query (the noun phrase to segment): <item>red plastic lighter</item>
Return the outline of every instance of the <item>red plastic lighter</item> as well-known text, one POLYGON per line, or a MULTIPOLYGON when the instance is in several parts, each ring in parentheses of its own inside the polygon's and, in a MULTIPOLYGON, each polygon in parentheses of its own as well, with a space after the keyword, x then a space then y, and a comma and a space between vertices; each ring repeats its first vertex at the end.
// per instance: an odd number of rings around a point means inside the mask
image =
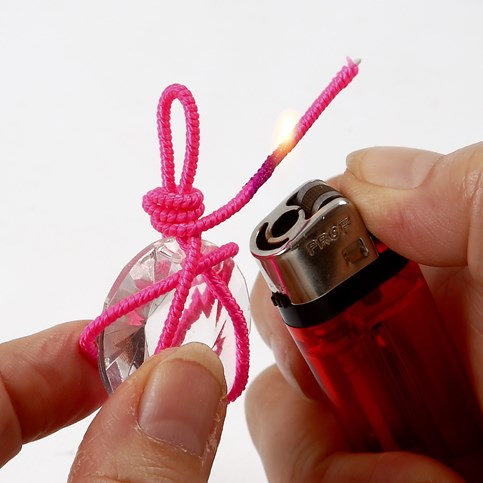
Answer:
MULTIPOLYGON (((483 417, 461 363, 456 354, 418 265, 387 248, 369 234, 353 203, 324 182, 316 180, 305 184, 291 194, 257 226, 251 238, 251 249, 272 292, 273 303, 278 307, 291 334, 333 407, 334 412, 353 451, 377 451, 408 450, 429 455, 446 463, 465 474, 468 461, 483 449, 483 417)), ((480 458, 481 476, 483 482, 483 463, 480 458)))

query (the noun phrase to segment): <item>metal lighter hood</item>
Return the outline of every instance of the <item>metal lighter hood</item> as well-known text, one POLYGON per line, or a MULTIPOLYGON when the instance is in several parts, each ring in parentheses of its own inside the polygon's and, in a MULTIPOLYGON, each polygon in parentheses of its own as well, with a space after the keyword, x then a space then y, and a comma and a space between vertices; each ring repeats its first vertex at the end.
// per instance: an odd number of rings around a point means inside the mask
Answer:
POLYGON ((250 250, 259 263, 263 275, 272 291, 283 294, 289 298, 291 304, 303 304, 322 296, 377 259, 378 252, 354 204, 334 189, 322 181, 314 180, 306 183, 293 192, 257 225, 250 239, 250 250))

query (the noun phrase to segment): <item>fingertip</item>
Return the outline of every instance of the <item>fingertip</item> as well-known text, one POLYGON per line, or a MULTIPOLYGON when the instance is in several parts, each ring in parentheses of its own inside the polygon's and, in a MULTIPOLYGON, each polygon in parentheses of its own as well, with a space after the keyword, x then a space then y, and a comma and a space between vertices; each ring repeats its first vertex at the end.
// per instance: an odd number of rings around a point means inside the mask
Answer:
POLYGON ((392 249, 421 264, 439 266, 468 266, 475 280, 479 281, 483 270, 480 234, 483 224, 481 216, 482 190, 483 143, 478 143, 444 156, 436 152, 404 148, 373 148, 357 151, 348 157, 348 168, 341 180, 341 191, 356 204, 369 230, 392 249))
POLYGON ((249 425, 249 429, 255 431, 261 427, 257 423, 259 418, 263 411, 259 411, 266 406, 270 406, 273 397, 275 401, 280 391, 275 386, 282 386, 286 384, 277 366, 273 365, 263 370, 260 374, 259 373, 249 385, 246 391, 245 400, 246 415, 249 425))
POLYGON ((271 345, 275 360, 280 371, 284 378, 297 393, 301 397, 311 400, 319 400, 325 398, 324 394, 302 354, 284 327, 285 336, 281 337, 272 336, 271 345))
POLYGON ((90 426, 80 447, 71 471, 71 481, 82 481, 89 478, 98 477, 120 479, 124 481, 206 481, 208 477, 220 438, 226 412, 226 385, 223 368, 219 359, 208 347, 194 342, 181 347, 166 350, 148 360, 116 390, 103 407, 90 426))
POLYGON ((253 319, 262 338, 272 351, 276 362, 282 374, 295 390, 305 397, 312 399, 318 399, 322 397, 322 392, 309 367, 286 327, 281 315, 271 301, 271 293, 263 277, 259 274, 253 286, 251 297, 253 319))
POLYGON ((356 177, 362 181, 378 186, 400 189, 411 189, 420 185, 425 180, 433 165, 441 158, 441 154, 430 151, 410 148, 394 147, 374 147, 358 150, 348 155, 346 162, 348 170, 356 177))
POLYGON ((145 385, 138 409, 138 423, 142 430, 150 437, 188 452, 201 458, 204 454, 222 398, 226 396, 226 387, 222 366, 217 356, 206 346, 197 343, 187 345, 171 353, 153 368, 145 385))
POLYGON ((270 300, 271 292, 266 282, 260 272, 259 272, 252 287, 250 294, 251 315, 263 339, 268 345, 268 340, 266 332, 262 326, 258 328, 258 324, 262 322, 265 316, 265 313, 267 309, 267 300, 270 300))
POLYGON ((328 184, 334 188, 335 190, 340 191, 340 183, 343 175, 339 174, 339 175, 333 177, 326 180, 327 184, 328 184))
MULTIPOLYGON (((16 446, 41 438, 63 427, 73 423, 85 417, 97 408, 107 396, 103 388, 96 368, 79 349, 78 338, 87 321, 76 321, 58 325, 35 334, 0 344, 0 355, 2 363, 0 368, 1 406, 11 408, 0 413, 0 428, 15 426, 16 446), (31 403, 35 397, 35 404, 31 403)), ((14 442, 13 438, 2 439, 0 457, 14 442)))

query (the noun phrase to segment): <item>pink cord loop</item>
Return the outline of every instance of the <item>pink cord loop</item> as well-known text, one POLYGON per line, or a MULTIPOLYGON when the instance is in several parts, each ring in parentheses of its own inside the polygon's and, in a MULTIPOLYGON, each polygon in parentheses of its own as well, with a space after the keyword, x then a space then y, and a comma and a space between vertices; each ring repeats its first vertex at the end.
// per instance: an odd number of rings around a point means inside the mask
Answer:
POLYGON ((157 116, 157 120, 158 136, 160 144, 160 152, 163 183, 169 191, 174 191, 176 187, 175 179, 174 156, 170 120, 170 113, 172 104, 175 100, 179 100, 183 108, 186 122, 186 147, 184 163, 179 185, 181 194, 189 191, 192 186, 196 172, 199 150, 200 137, 199 116, 197 106, 194 97, 187 87, 179 84, 174 84, 169 86, 164 90, 158 103, 157 116))
POLYGON ((188 236, 199 236, 202 230, 190 230, 191 225, 199 219, 204 213, 203 194, 193 186, 198 160, 200 138, 199 115, 195 100, 188 88, 179 84, 174 84, 167 87, 162 94, 158 104, 157 117, 158 134, 160 146, 161 166, 163 186, 153 189, 143 197, 143 208, 150 216, 152 226, 159 232, 166 236, 173 236, 177 238, 184 238, 188 236), (174 153, 171 129, 171 108, 174 100, 179 100, 184 110, 186 126, 186 146, 185 157, 179 185, 176 184, 175 177, 174 153))

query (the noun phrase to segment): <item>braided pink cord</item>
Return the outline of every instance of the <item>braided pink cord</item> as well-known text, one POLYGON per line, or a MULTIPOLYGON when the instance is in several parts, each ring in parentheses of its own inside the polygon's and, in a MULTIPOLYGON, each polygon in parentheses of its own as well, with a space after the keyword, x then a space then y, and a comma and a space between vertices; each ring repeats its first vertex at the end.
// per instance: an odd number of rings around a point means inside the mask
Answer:
POLYGON ((342 68, 299 120, 290 139, 278 146, 235 197, 223 206, 204 217, 203 194, 193 186, 197 167, 200 137, 199 116, 195 100, 191 93, 185 86, 174 84, 165 89, 158 104, 157 123, 160 146, 162 185, 148 192, 143 199, 143 208, 150 216, 152 226, 165 237, 175 237, 185 254, 185 259, 180 270, 161 281, 139 291, 109 308, 87 326, 81 335, 80 346, 94 360, 97 356, 96 339, 104 329, 119 318, 174 289, 174 296, 155 353, 166 348, 181 345, 188 330, 200 315, 200 310, 210 310, 216 298, 226 310, 233 324, 235 334, 237 354, 234 383, 228 395, 228 401, 233 401, 242 393, 248 381, 249 359, 248 328, 242 311, 228 288, 228 280, 222 278, 214 271, 213 267, 234 257, 239 248, 232 242, 207 253, 201 251, 201 233, 227 220, 250 201, 258 190, 270 177, 276 167, 297 144, 339 92, 347 86, 358 73, 358 66, 348 58, 347 65, 342 68), (174 154, 170 121, 172 104, 177 99, 184 109, 186 124, 186 146, 184 162, 179 184, 175 180, 174 154), (202 294, 196 290, 189 307, 184 307, 194 280, 198 275, 202 276, 209 291, 202 294))
MULTIPOLYGON (((219 278, 227 285, 229 284, 235 265, 232 258, 229 258, 224 261, 224 266, 222 271, 223 279, 220 278, 219 275, 211 276, 211 274, 206 274, 204 279, 209 288, 200 293, 199 287, 195 289, 189 307, 186 307, 177 325, 175 336, 172 341, 172 346, 179 346, 183 341, 192 324, 197 321, 203 312, 207 318, 210 314, 216 298, 220 299, 220 296, 214 295, 219 293, 215 285, 219 278)), ((233 310, 238 310, 234 306, 233 310)))

